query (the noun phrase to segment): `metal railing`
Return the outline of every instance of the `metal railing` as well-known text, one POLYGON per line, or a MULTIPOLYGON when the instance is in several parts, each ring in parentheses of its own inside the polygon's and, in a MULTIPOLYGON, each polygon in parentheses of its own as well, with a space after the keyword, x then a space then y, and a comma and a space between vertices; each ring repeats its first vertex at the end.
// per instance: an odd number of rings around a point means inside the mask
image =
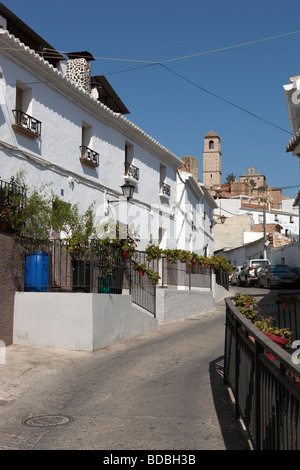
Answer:
POLYGON ((38 136, 42 135, 41 134, 41 125, 42 123, 38 120, 20 110, 13 110, 13 113, 15 117, 15 123, 24 128, 32 132, 38 136))
POLYGON ((18 210, 22 210, 23 203, 25 202, 26 194, 26 188, 23 186, 16 183, 14 178, 12 175, 10 182, 0 180, 0 230, 10 230, 10 224, 9 220, 12 213, 18 210), (14 199, 15 195, 18 198, 14 199))
POLYGON ((139 168, 138 168, 130 163, 126 162, 125 165, 125 176, 131 177, 132 178, 138 181, 139 179, 139 168))
POLYGON ((72 250, 68 243, 58 240, 51 240, 46 243, 27 247, 26 252, 24 286, 25 291, 38 292, 78 292, 108 294, 118 294, 127 293, 131 294, 133 302, 155 315, 156 311, 156 304, 155 297, 156 285, 151 284, 147 276, 140 276, 134 268, 134 261, 124 258, 120 246, 111 244, 100 244, 93 240, 87 247, 80 247, 80 251, 72 250))
POLYGON ((161 287, 184 287, 190 290, 194 288, 206 288, 211 289, 212 285, 211 270, 207 267, 201 267, 198 263, 195 265, 190 264, 187 262, 181 262, 177 260, 176 263, 169 261, 163 256, 159 270, 161 278, 161 287))
POLYGON ((159 194, 162 195, 170 197, 171 195, 171 189, 170 185, 167 184, 163 182, 160 182, 159 185, 160 185, 159 194))
POLYGON ((98 166, 99 164, 99 153, 98 153, 86 146, 80 146, 81 151, 81 155, 80 160, 86 163, 94 166, 98 166))
POLYGON ((230 386, 235 400, 235 419, 242 418, 255 450, 300 450, 300 390, 296 383, 297 379, 300 379, 300 366, 293 363, 291 354, 278 346, 240 313, 231 300, 226 298, 226 320, 224 362, 224 382, 230 386))

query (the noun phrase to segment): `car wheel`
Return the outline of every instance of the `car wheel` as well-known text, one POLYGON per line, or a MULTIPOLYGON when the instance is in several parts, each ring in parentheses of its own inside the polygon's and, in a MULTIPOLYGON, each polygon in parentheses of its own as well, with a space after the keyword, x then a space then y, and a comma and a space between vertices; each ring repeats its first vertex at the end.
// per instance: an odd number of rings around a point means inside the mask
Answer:
POLYGON ((251 285, 251 283, 248 277, 246 277, 246 284, 245 282, 246 287, 250 287, 251 285))
POLYGON ((272 290, 270 289, 272 289, 272 285, 271 284, 270 279, 268 279, 267 284, 268 289, 272 290))

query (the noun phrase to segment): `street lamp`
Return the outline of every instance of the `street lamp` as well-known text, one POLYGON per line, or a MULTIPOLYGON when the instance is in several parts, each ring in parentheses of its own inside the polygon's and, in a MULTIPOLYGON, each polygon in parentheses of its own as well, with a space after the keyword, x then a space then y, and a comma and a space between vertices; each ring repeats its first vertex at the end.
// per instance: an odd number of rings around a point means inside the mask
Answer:
POLYGON ((135 186, 129 183, 131 182, 127 181, 121 186, 121 187, 123 194, 123 196, 127 198, 127 201, 131 200, 133 196, 133 191, 134 193, 135 186))
MULTIPOLYGON (((128 203, 132 198, 135 187, 135 186, 131 184, 127 181, 126 183, 121 186, 122 192, 124 197, 126 197, 128 203)), ((108 200, 107 198, 106 204, 105 215, 108 215, 109 211, 109 204, 114 203, 120 203, 120 200, 108 200)))

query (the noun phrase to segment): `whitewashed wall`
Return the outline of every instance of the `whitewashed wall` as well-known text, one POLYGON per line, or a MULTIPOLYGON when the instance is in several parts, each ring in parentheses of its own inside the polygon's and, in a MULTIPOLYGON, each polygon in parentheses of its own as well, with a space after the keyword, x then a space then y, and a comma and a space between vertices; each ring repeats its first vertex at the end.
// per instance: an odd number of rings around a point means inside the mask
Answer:
POLYGON ((73 204, 78 203, 80 211, 84 211, 94 201, 97 219, 101 222, 108 218, 127 223, 133 222, 141 237, 140 249, 144 249, 149 241, 161 242, 164 247, 180 244, 180 248, 193 249, 202 252, 203 246, 212 245, 213 241, 208 218, 205 222, 197 211, 211 213, 210 203, 204 199, 201 205, 198 199, 188 195, 189 189, 184 187, 186 194, 180 202, 181 207, 183 200, 193 207, 200 235, 191 232, 188 218, 182 219, 184 237, 178 222, 176 209, 179 200, 177 175, 176 171, 182 161, 131 123, 124 117, 112 112, 70 84, 54 69, 34 54, 25 51, 24 47, 13 39, 0 33, 0 47, 6 45, 8 52, 2 50, 0 55, 3 78, 0 78, 0 174, 1 179, 7 181, 18 172, 23 171, 25 175, 25 182, 30 187, 40 187, 46 184, 45 190, 57 194, 64 200, 73 204), (12 112, 16 106, 16 84, 18 80, 31 89, 32 98, 27 113, 42 122, 41 137, 31 140, 14 132, 11 126, 15 120, 12 112), (125 143, 133 146, 133 157, 132 164, 139 168, 140 177, 137 183, 133 202, 127 203, 121 195, 121 186, 124 182, 125 143), (89 147, 99 154, 99 167, 91 168, 80 162, 83 122, 92 128, 89 147), (170 198, 163 198, 159 195, 160 163, 166 166, 165 183, 171 187, 170 198), (115 201, 120 198, 119 202, 107 204, 107 200, 115 201), (163 239, 158 237, 163 232, 163 239))

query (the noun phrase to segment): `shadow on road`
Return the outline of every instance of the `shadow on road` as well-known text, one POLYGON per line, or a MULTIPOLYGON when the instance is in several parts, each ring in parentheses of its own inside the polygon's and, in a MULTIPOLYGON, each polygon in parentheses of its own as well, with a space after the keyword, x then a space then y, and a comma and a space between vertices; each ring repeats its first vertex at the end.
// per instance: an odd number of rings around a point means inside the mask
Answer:
POLYGON ((224 357, 222 356, 211 362, 209 367, 212 395, 217 415, 225 446, 227 450, 250 450, 247 438, 246 432, 244 431, 240 422, 234 418, 234 406, 229 393, 228 387, 224 385, 223 379, 224 365, 224 357))

